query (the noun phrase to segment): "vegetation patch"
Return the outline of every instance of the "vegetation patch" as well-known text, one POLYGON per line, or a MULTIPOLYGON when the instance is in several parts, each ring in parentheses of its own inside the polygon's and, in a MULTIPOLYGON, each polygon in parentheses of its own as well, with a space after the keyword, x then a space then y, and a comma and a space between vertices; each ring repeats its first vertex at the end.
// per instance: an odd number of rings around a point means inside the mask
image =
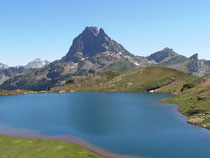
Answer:
POLYGON ((83 147, 66 142, 59 141, 53 140, 40 139, 26 138, 20 138, 4 136, 0 136, 0 152, 1 158, 106 158, 103 156, 101 156, 83 147))

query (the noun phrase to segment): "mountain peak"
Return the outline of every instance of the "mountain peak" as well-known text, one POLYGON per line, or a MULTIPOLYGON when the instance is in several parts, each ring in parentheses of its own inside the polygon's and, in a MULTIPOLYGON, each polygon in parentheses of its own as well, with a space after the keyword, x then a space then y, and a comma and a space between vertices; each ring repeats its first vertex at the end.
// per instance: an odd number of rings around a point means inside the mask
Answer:
POLYGON ((164 51, 173 52, 173 49, 166 47, 161 51, 164 51))
POLYGON ((187 66, 188 70, 192 73, 197 72, 199 72, 200 64, 198 57, 198 54, 197 53, 195 54, 190 57, 189 58, 190 61, 187 66))
POLYGON ((110 37, 108 37, 108 36, 102 28, 100 28, 98 36, 98 40, 99 42, 104 44, 104 43, 108 42, 109 44, 109 41, 112 41, 110 37))
POLYGON ((28 65, 24 66, 26 69, 33 68, 41 68, 49 64, 49 61, 45 60, 46 61, 43 61, 39 58, 37 58, 35 59, 27 64, 28 65))
POLYGON ((96 37, 98 34, 98 28, 96 27, 90 26, 92 27, 86 27, 84 31, 83 30, 82 34, 94 34, 96 37))
POLYGON ((83 58, 92 57, 99 53, 108 52, 118 53, 120 52, 125 55, 128 56, 133 56, 119 44, 111 39, 105 32, 101 27, 98 31, 98 28, 96 27, 86 27, 84 31, 78 36, 74 39, 72 45, 69 50, 67 54, 63 59, 65 61, 69 61, 71 60, 75 62, 83 61, 85 59, 83 58))
POLYGON ((2 63, 0 63, 0 69, 7 69, 8 67, 8 66, 2 63))
POLYGON ((43 61, 39 58, 37 58, 32 61, 43 61))
POLYGON ((108 37, 108 36, 102 28, 98 29, 97 27, 90 26, 92 27, 86 27, 84 31, 83 31, 81 35, 84 36, 82 37, 94 35, 96 37, 101 38, 99 39, 104 38, 108 37))
POLYGON ((193 54, 191 57, 188 58, 191 59, 198 60, 198 53, 193 54))
POLYGON ((167 47, 163 49, 162 50, 157 52, 150 55, 148 59, 151 61, 152 60, 157 61, 155 62, 160 63, 170 58, 179 55, 177 53, 172 50, 174 49, 171 49, 167 47))
POLYGON ((99 30, 99 34, 105 34, 105 32, 101 27, 99 30))

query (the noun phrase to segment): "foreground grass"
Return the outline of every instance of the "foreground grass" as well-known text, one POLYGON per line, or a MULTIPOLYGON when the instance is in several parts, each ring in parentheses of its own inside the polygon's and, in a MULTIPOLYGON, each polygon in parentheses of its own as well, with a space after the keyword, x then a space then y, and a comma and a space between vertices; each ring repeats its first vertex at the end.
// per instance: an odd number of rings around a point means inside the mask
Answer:
POLYGON ((72 144, 67 142, 63 142, 54 140, 39 139, 27 138, 20 138, 4 136, 0 136, 0 157, 3 158, 106 158, 104 157, 99 155, 89 150, 77 145, 72 144))

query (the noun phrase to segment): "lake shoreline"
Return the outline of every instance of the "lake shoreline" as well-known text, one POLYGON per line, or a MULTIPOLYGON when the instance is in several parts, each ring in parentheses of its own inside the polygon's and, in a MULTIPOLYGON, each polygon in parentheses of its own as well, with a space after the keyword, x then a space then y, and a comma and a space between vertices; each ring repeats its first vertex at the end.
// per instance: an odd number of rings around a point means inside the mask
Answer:
MULTIPOLYGON (((179 109, 181 106, 182 105, 176 104, 175 103, 174 105, 180 106, 179 107, 178 109, 177 110, 178 112, 183 115, 187 117, 186 119, 186 123, 190 123, 189 124, 197 126, 197 127, 204 128, 210 131, 210 129, 206 126, 199 124, 198 123, 202 120, 200 119, 195 119, 191 118, 179 110, 179 109)), ((172 104, 173 106, 173 104, 173 103, 168 102, 166 101, 160 100, 160 102, 172 104)), ((172 99, 176 96, 172 96, 174 97, 170 99, 172 99)), ((167 97, 166 99, 168 99, 167 97)))
POLYGON ((80 138, 72 136, 64 135, 52 136, 42 135, 37 132, 30 130, 18 129, 0 125, 0 138, 2 134, 2 136, 5 136, 17 138, 42 139, 52 140, 66 142, 83 147, 95 153, 108 158, 144 158, 146 157, 132 156, 127 156, 116 154, 111 153, 100 148, 92 145, 88 143, 84 140, 80 138))

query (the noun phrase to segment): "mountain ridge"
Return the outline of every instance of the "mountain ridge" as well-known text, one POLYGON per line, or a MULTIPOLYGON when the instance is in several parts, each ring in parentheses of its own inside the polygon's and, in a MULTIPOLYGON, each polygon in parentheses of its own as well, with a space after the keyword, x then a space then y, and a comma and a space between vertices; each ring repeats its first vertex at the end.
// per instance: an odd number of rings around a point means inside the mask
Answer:
POLYGON ((42 61, 40 58, 37 58, 35 59, 24 66, 24 68, 28 69, 33 68, 41 68, 49 64, 50 62, 46 60, 42 61))
POLYGON ((0 69, 7 69, 9 66, 5 64, 1 63, 0 64, 0 69))
POLYGON ((210 72, 210 61, 204 60, 199 60, 197 54, 189 58, 180 55, 169 48, 165 48, 162 50, 154 53, 147 57, 142 57, 133 55, 128 51, 120 44, 110 38, 101 27, 99 30, 97 27, 86 27, 82 33, 77 36, 73 41, 71 46, 67 54, 59 60, 52 62, 42 68, 34 69, 26 69, 19 74, 15 74, 3 80, 0 86, 0 88, 5 89, 22 89, 39 91, 48 89, 55 86, 59 86, 65 84, 68 79, 74 76, 84 76, 110 70, 116 70, 123 73, 139 68, 153 65, 157 65, 165 67, 174 68, 178 70, 182 71, 186 73, 198 76, 202 76, 209 72, 210 72))

